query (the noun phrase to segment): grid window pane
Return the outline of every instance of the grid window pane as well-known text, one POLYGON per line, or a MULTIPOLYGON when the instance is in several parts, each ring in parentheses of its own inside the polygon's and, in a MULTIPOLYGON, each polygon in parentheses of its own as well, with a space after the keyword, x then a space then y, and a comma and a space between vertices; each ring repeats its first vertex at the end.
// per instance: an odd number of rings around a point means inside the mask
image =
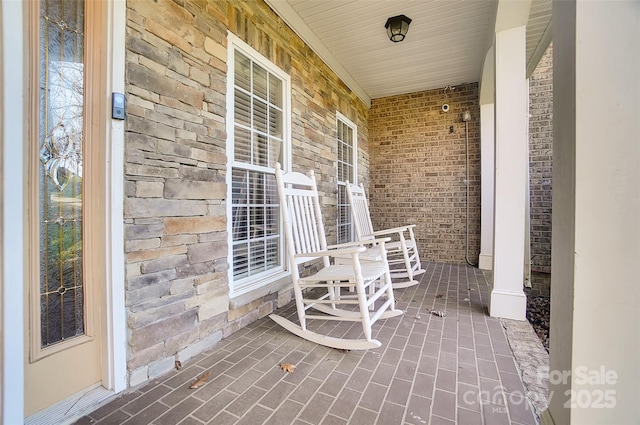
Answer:
POLYGON ((250 60, 246 56, 239 54, 235 54, 235 59, 234 64, 235 68, 234 79, 234 83, 236 87, 239 87, 249 92, 251 88, 251 64, 250 60))
POLYGON ((257 165, 266 166, 268 165, 268 138, 266 135, 258 133, 254 133, 253 150, 254 156, 253 164, 257 165))
POLYGON ((354 150, 354 129, 338 118, 337 127, 337 178, 338 182, 337 229, 337 239, 338 243, 350 242, 352 238, 352 220, 346 192, 346 182, 355 183, 354 150))
POLYGON ((274 168, 277 162, 281 164, 283 163, 283 155, 282 148, 283 144, 281 139, 270 137, 269 140, 269 159, 268 166, 274 168))
POLYGON ((270 268, 278 266, 279 262, 280 254, 280 245, 277 239, 270 239, 266 241, 265 251, 266 255, 265 260, 266 268, 270 268))
POLYGON ((274 136, 280 138, 282 137, 282 111, 273 107, 269 107, 269 135, 274 136))
POLYGON ((249 256, 248 243, 242 243, 234 244, 233 249, 234 278, 238 279, 246 277, 249 275, 248 270, 248 262, 249 256))
POLYGON ((264 100, 267 100, 267 71, 263 68, 255 63, 253 65, 253 91, 254 95, 264 100))
POLYGON ((283 91, 282 86, 282 82, 280 79, 270 76, 269 81, 269 102, 277 107, 282 108, 282 100, 283 96, 282 95, 283 91))
POLYGON ((338 214, 337 218, 338 236, 338 243, 343 243, 351 241, 351 223, 350 210, 349 208, 345 185, 340 185, 338 188, 338 214))
POLYGON ((234 108, 235 120, 237 124, 241 124, 250 128, 251 124, 251 108, 250 95, 242 90, 236 89, 234 95, 235 93, 234 104, 234 108))
POLYGON ((267 106, 266 102, 259 100, 261 99, 254 98, 253 107, 253 128, 263 133, 267 133, 267 106))
POLYGON ((284 85, 281 79, 238 51, 234 51, 236 68, 234 75, 234 162, 231 174, 232 229, 233 261, 232 265, 235 289, 242 288, 242 280, 282 266, 281 243, 279 220, 279 208, 274 174, 266 168, 273 168, 276 162, 283 162, 283 140, 284 116, 283 111, 284 85))
POLYGON ((235 161, 244 162, 250 162, 251 158, 251 134, 250 130, 240 127, 236 127, 234 133, 235 138, 234 157, 235 161))

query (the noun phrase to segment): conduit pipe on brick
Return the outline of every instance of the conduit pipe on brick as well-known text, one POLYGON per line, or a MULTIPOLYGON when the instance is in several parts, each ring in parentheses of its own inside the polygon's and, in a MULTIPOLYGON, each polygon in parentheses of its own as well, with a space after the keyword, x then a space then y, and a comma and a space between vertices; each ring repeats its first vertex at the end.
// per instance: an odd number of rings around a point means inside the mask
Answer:
POLYGON ((471 115, 469 111, 464 111, 462 117, 462 118, 465 123, 465 129, 466 149, 465 153, 466 165, 466 180, 465 178, 466 192, 466 246, 465 259, 468 264, 475 267, 478 265, 473 263, 469 260, 469 199, 470 193, 469 185, 470 187, 469 166, 469 142, 468 123, 471 119, 471 115))

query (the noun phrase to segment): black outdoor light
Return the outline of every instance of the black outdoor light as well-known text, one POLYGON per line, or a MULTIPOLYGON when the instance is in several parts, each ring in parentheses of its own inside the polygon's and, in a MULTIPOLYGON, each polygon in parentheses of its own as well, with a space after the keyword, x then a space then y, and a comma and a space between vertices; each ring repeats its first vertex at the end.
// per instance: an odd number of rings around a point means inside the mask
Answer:
POLYGON ((409 24, 411 23, 411 19, 404 15, 399 15, 397 16, 391 17, 386 21, 385 28, 387 29, 387 33, 391 41, 395 42, 399 42, 403 40, 408 32, 409 24))

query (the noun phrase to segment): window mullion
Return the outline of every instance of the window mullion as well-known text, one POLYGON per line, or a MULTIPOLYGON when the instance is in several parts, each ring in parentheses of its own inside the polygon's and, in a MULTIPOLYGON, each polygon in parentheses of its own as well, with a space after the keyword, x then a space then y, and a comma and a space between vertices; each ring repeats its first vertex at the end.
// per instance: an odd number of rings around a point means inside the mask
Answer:
POLYGON ((240 114, 234 117, 229 124, 233 130, 229 136, 230 152, 238 152, 230 157, 229 168, 232 182, 229 186, 238 199, 230 204, 232 209, 246 208, 241 214, 233 214, 230 218, 230 228, 239 230, 230 233, 232 281, 231 294, 238 295, 268 282, 268 276, 284 271, 282 253, 283 247, 279 221, 279 207, 273 203, 272 194, 273 167, 276 160, 283 162, 288 148, 285 122, 288 112, 284 94, 288 86, 288 77, 243 43, 230 35, 230 62, 236 65, 230 83, 230 95, 235 97, 230 101, 240 114), (243 190, 244 194, 238 194, 237 190, 243 190), (246 202, 241 207, 240 201, 246 202))

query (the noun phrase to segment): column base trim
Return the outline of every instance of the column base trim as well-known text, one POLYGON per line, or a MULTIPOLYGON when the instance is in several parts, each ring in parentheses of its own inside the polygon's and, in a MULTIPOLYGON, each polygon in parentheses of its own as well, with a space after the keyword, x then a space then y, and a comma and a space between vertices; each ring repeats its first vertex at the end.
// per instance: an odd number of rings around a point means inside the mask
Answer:
POLYGON ((504 291, 493 289, 491 292, 490 303, 489 308, 490 316, 502 318, 522 321, 526 320, 526 296, 523 291, 504 291))
POLYGON ((541 425, 555 425, 555 423, 549 411, 549 407, 541 412, 540 421, 541 425))
POLYGON ((493 264, 493 255, 491 254, 482 254, 482 252, 479 256, 479 263, 478 265, 479 269, 484 270, 492 270, 493 264))

